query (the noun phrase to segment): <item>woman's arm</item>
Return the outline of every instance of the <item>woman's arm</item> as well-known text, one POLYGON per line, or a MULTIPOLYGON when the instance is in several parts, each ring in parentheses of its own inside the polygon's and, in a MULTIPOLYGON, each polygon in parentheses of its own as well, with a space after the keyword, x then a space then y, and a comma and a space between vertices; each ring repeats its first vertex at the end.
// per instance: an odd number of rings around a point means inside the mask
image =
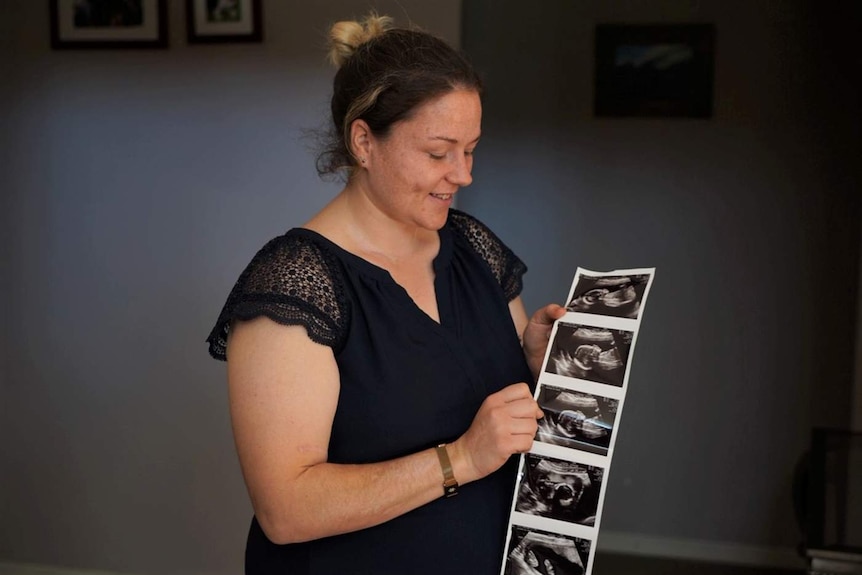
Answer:
POLYGON ((524 306, 519 295, 509 303, 510 312, 518 334, 521 340, 526 359, 535 380, 537 380, 542 366, 554 321, 562 317, 566 312, 565 308, 556 304, 550 304, 540 309, 528 320, 524 306))
MULTIPOLYGON (((443 477, 435 451, 431 448, 396 460, 360 465, 328 464, 327 449, 339 392, 339 374, 331 348, 311 342, 302 326, 286 327, 263 317, 233 325, 228 345, 228 378, 233 431, 243 473, 257 519, 268 538, 275 543, 299 542, 357 530, 382 523, 441 496, 443 477)), ((463 485, 495 471, 512 453, 529 450, 541 414, 526 385, 518 383, 488 397, 482 405, 470 429, 460 438, 447 446, 456 479, 463 485)))

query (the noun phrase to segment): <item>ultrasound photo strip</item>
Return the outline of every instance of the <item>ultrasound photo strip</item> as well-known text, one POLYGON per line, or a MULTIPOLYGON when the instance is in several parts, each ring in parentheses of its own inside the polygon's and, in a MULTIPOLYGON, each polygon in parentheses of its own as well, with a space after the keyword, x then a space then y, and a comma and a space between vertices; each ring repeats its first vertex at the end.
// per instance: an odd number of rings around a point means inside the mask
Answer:
POLYGON ((501 575, 534 575, 538 573, 590 575, 594 556, 609 469, 620 422, 636 340, 655 270, 651 268, 595 272, 578 268, 567 299, 566 315, 555 322, 534 397, 545 414, 539 425, 532 450, 521 456, 519 474, 513 499, 501 575))

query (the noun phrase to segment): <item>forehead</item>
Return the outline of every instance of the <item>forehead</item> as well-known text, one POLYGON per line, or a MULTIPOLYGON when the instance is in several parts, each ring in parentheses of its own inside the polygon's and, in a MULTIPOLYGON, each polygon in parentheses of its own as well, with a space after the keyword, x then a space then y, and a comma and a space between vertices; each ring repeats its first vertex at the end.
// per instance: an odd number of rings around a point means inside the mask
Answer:
POLYGON ((481 101, 477 92, 470 90, 456 89, 441 96, 428 101, 417 107, 408 119, 398 123, 395 128, 410 136, 426 138, 451 138, 465 143, 476 139, 480 136, 481 124, 481 101))

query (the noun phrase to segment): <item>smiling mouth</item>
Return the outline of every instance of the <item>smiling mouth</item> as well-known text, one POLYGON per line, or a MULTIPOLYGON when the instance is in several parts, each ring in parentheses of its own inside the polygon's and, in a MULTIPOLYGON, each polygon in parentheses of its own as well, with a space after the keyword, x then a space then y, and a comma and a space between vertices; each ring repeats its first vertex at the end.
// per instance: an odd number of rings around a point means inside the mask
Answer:
POLYGON ((432 193, 431 196, 441 200, 448 200, 452 198, 454 194, 440 194, 432 193))

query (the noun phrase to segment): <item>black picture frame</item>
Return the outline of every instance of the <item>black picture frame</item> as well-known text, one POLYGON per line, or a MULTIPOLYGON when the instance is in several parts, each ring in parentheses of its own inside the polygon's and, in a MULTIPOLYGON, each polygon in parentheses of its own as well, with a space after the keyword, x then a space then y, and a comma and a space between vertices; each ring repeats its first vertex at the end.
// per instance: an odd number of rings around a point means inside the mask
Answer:
POLYGON ((715 28, 713 24, 632 25, 601 24, 595 28, 595 79, 594 112, 597 117, 673 117, 710 118, 713 113, 713 101, 715 28))
POLYGON ((228 3, 215 0, 186 0, 187 41, 191 44, 236 43, 259 43, 263 41, 263 8, 261 0, 236 0, 228 3))
POLYGON ((121 4, 104 0, 49 0, 51 46, 53 50, 76 49, 137 49, 166 48, 168 44, 167 21, 167 0, 138 0, 121 4))

